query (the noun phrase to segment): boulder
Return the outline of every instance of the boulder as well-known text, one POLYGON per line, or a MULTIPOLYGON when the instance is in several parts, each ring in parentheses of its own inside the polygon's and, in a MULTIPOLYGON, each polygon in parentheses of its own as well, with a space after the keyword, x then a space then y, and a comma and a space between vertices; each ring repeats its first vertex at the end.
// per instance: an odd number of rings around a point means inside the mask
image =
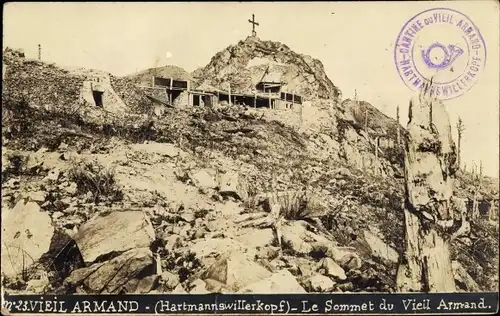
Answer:
POLYGON ((236 252, 232 252, 232 253, 224 255, 214 263, 205 271, 203 273, 201 277, 203 280, 208 279, 212 279, 227 285, 230 290, 236 291, 245 286, 266 278, 272 274, 269 271, 259 264, 250 259, 249 257, 244 254, 236 252))
POLYGON ((346 280, 347 277, 346 277, 344 269, 336 263, 333 259, 329 258, 325 258, 321 261, 320 266, 321 268, 325 269, 326 275, 329 276, 336 278, 340 280, 346 280))
POLYGON ((312 245, 304 240, 307 235, 307 231, 305 227, 299 222, 295 221, 283 226, 281 230, 283 246, 286 247, 290 247, 295 253, 302 254, 309 254, 313 249, 312 245))
POLYGON ((234 239, 228 238, 207 238, 205 239, 199 239, 194 241, 192 245, 190 245, 190 251, 194 252, 198 258, 202 259, 207 257, 211 257, 213 253, 218 254, 232 253, 233 251, 243 252, 246 247, 234 239))
POLYGON ((355 253, 351 250, 346 249, 341 247, 337 247, 330 242, 320 241, 312 243, 313 248, 313 252, 319 253, 323 253, 323 255, 334 260, 338 264, 346 271, 360 268, 362 263, 361 258, 355 253))
POLYGON ((143 278, 135 278, 130 280, 123 288, 124 293, 143 294, 150 293, 152 290, 158 286, 160 276, 156 275, 151 275, 143 278))
POLYGON ((127 293, 134 293, 137 288, 150 291, 156 281, 156 278, 149 278, 141 284, 140 280, 147 277, 156 274, 156 265, 154 261, 153 254, 149 248, 139 248, 130 250, 111 260, 103 263, 96 263, 87 268, 79 269, 72 272, 64 281, 66 287, 73 288, 82 285, 92 294, 117 294, 123 291, 127 293))
POLYGON ((180 283, 179 283, 171 293, 174 294, 188 294, 180 283))
POLYGON ((181 214, 179 215, 180 219, 181 219, 186 222, 191 223, 195 221, 195 219, 196 219, 193 211, 188 209, 189 210, 183 210, 181 214))
POLYGON ((27 202, 23 199, 20 199, 13 209, 8 209, 2 210, 2 225, 1 268, 2 274, 13 277, 20 274, 41 258, 43 254, 49 250, 54 230, 50 216, 47 212, 42 212, 38 204, 34 202, 27 202))
POLYGON ((100 215, 89 221, 82 226, 74 237, 85 262, 90 263, 102 256, 108 255, 111 253, 121 253, 128 250, 136 248, 149 247, 151 243, 155 238, 154 230, 149 220, 143 211, 115 211, 105 215, 100 215))
POLYGON ((49 171, 47 177, 46 175, 45 180, 53 181, 57 181, 59 178, 61 174, 60 170, 56 168, 49 171))
POLYGON ((70 183, 66 188, 65 186, 64 191, 70 195, 70 196, 74 196, 78 191, 77 184, 74 182, 70 182, 70 183))
POLYGON ((266 294, 299 293, 306 293, 305 289, 300 285, 292 274, 287 270, 283 270, 273 274, 269 277, 260 281, 251 284, 245 287, 238 291, 238 293, 251 293, 266 294))
POLYGON ((258 248, 263 248, 267 246, 272 244, 275 237, 272 228, 261 229, 249 228, 244 228, 239 231, 239 235, 235 238, 236 240, 249 248, 255 249, 258 248))
POLYGON ((27 284, 25 292, 35 294, 44 293, 47 288, 50 284, 48 279, 46 278, 42 278, 40 279, 34 279, 27 282, 27 284))
POLYGON ((48 192, 40 191, 38 191, 34 192, 29 192, 23 195, 31 201, 33 202, 37 202, 37 203, 41 204, 46 201, 45 200, 48 194, 46 193, 48 192))
POLYGON ((356 254, 352 253, 346 253, 340 260, 338 263, 345 271, 355 270, 361 268, 362 264, 361 258, 356 254))
POLYGON ((165 285, 166 288, 170 290, 174 289, 179 285, 180 281, 178 275, 172 273, 167 271, 166 271, 161 274, 161 278, 160 282, 165 285))
POLYGON ((369 231, 364 231, 364 238, 368 244, 371 249, 373 255, 392 262, 397 263, 399 258, 398 253, 394 249, 389 246, 375 234, 369 231))
POLYGON ((206 294, 210 293, 206 288, 207 285, 206 282, 200 279, 196 279, 196 280, 192 282, 193 289, 188 293, 191 294, 206 294))
POLYGON ((227 287, 227 285, 215 280, 209 279, 205 279, 206 289, 208 291, 211 293, 231 293, 231 292, 227 287))
POLYGON ((182 246, 182 240, 181 236, 174 234, 163 238, 165 249, 172 252, 173 250, 178 248, 182 246))
POLYGON ((325 292, 333 290, 335 284, 330 278, 320 274, 315 274, 317 275, 312 276, 310 280, 311 288, 315 291, 321 292, 325 292))
POLYGON ((219 187, 219 193, 223 196, 229 196, 245 201, 248 197, 248 189, 242 178, 238 172, 228 172, 220 175, 218 187, 219 187))
POLYGON ((190 178, 191 178, 196 186, 200 188, 207 189, 214 189, 217 187, 217 183, 215 177, 215 171, 210 169, 201 169, 191 174, 190 178))

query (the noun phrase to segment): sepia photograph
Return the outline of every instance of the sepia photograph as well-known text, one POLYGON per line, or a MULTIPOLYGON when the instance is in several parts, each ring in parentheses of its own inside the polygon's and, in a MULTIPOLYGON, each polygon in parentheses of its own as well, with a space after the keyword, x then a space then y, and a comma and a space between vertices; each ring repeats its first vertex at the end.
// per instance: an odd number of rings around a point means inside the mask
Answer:
POLYGON ((399 312, 493 313, 498 310, 499 240, 500 4, 493 1, 249 2, 50 2, 11 2, 4 4, 2 71, 1 275, 2 313, 115 313, 139 311, 146 313, 338 313, 384 313, 392 296, 399 312), (283 298, 266 306, 248 301, 253 295, 302 294, 297 306, 283 298), (226 306, 210 295, 251 294, 226 306), (98 297, 111 294, 124 298, 117 301, 78 301, 78 297, 98 297), (443 298, 399 296, 403 293, 441 293, 443 298), (140 302, 145 295, 163 297, 151 306, 140 302), (329 293, 320 304, 307 296, 329 293), (453 296, 472 294, 455 302, 453 296))

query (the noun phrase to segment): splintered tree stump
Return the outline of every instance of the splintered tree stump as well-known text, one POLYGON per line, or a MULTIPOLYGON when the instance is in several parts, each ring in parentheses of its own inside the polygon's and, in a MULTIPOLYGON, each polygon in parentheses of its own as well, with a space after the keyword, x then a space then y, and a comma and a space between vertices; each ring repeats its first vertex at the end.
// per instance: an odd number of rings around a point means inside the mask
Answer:
POLYGON ((405 147, 405 199, 404 203, 405 225, 405 252, 400 262, 397 277, 397 286, 399 292, 452 292, 456 290, 452 269, 449 246, 449 234, 455 219, 465 220, 461 214, 455 214, 452 206, 453 180, 457 168, 456 161, 456 148, 451 136, 451 129, 448 115, 443 104, 431 95, 428 85, 421 94, 410 101, 408 129, 409 135, 405 147))

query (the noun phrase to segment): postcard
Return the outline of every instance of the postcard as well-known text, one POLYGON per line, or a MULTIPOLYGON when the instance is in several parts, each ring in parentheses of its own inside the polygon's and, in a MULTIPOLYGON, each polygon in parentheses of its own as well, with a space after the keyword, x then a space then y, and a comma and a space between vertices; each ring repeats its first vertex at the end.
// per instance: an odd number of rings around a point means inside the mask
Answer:
POLYGON ((2 314, 293 314, 492 314, 498 311, 499 239, 499 83, 499 3, 495 1, 393 1, 341 2, 78 2, 56 3, 10 2, 3 5, 1 270, 2 314))

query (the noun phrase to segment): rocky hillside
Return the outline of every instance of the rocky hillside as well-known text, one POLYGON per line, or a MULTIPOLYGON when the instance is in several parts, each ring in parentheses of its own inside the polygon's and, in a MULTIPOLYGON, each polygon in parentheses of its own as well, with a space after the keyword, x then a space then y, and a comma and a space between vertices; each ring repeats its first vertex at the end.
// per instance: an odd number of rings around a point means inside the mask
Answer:
POLYGON ((87 119, 91 116, 100 117, 107 114, 147 113, 151 106, 151 101, 135 85, 130 79, 117 77, 103 71, 92 69, 70 68, 63 68, 39 60, 23 58, 17 51, 7 48, 3 56, 3 64, 6 68, 4 78, 2 95, 6 95, 11 101, 24 103, 34 108, 42 108, 59 113, 76 114, 86 113, 87 119), (96 79, 100 80, 99 84, 105 86, 103 111, 97 108, 93 99, 92 93, 88 87, 92 83, 96 83, 96 79))
POLYGON ((320 61, 309 56, 296 53, 287 46, 278 42, 260 40, 256 37, 249 37, 235 45, 230 46, 215 55, 205 67, 194 72, 193 75, 200 85, 206 83, 227 91, 230 83, 232 91, 243 93, 251 93, 257 83, 263 78, 273 82, 283 82, 283 91, 293 92, 303 96, 307 99, 323 98, 341 101, 341 90, 334 85, 325 73, 323 65, 320 61))
POLYGON ((154 76, 166 78, 172 78, 175 80, 193 80, 192 76, 186 71, 182 68, 174 65, 166 65, 166 66, 147 69, 127 76, 125 77, 129 79, 135 84, 139 85, 152 86, 152 77, 154 76))
MULTIPOLYGON (((79 81, 55 66, 33 65, 15 57, 16 67, 9 64, 2 97, 2 243, 2 269, 2 284, 9 293, 125 293, 290 292, 391 292, 395 290, 396 267, 403 248, 403 187, 401 154, 399 147, 379 148, 378 155, 372 139, 384 128, 392 139, 396 123, 363 101, 361 114, 368 108, 370 123, 365 127, 363 117, 352 104, 317 100, 304 117, 297 119, 291 113, 238 107, 198 107, 187 110, 167 108, 160 118, 149 114, 146 101, 130 80, 111 77, 111 85, 122 102, 131 107, 121 114, 112 114, 91 104, 80 104, 76 112, 67 112, 65 108, 78 103, 84 78, 79 81), (29 79, 34 73, 39 81, 29 79)), ((471 235, 455 241, 452 250, 458 291, 496 290, 498 278, 498 252, 497 223, 483 219, 473 224, 471 235)), ((315 76, 311 89, 327 94, 338 90, 330 83, 315 76)), ((475 183, 468 173, 459 177, 463 193, 475 183)), ((248 39, 234 47, 256 44, 254 39, 248 39)), ((499 195, 489 186, 483 185, 485 193, 499 195)), ((311 72, 323 68, 312 62, 311 72)), ((212 61, 219 67, 220 52, 212 61)))

